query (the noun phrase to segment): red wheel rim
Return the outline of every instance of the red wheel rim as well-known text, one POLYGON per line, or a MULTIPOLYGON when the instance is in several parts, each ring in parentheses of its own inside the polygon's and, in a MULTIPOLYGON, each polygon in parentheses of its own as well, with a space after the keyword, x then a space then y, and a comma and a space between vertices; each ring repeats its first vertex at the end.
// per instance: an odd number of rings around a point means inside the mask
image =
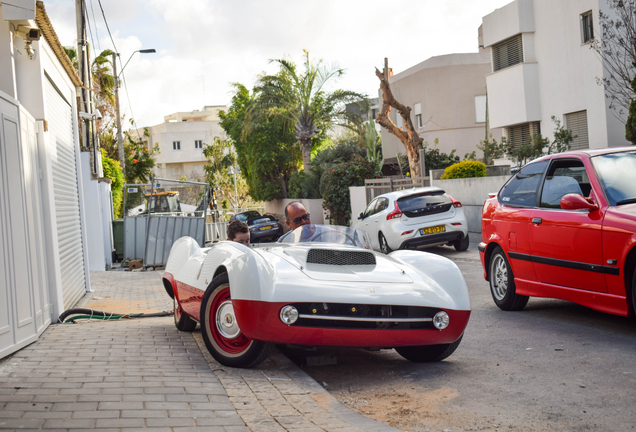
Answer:
POLYGON ((216 320, 217 312, 220 306, 226 301, 231 300, 229 287, 220 290, 213 299, 209 312, 208 321, 208 325, 213 338, 220 349, 230 354, 237 354, 247 349, 251 342, 252 341, 241 334, 234 339, 229 339, 223 336, 218 330, 216 320))

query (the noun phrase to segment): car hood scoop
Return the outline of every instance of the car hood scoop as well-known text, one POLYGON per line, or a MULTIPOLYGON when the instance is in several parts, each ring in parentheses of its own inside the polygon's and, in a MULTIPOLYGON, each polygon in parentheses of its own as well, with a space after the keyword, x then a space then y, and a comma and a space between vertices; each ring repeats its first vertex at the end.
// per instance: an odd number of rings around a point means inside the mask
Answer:
POLYGON ((369 251, 345 247, 331 247, 327 248, 295 246, 284 249, 281 254, 282 258, 300 268, 302 272, 312 279, 324 281, 391 283, 409 283, 413 282, 403 269, 392 260, 369 251))

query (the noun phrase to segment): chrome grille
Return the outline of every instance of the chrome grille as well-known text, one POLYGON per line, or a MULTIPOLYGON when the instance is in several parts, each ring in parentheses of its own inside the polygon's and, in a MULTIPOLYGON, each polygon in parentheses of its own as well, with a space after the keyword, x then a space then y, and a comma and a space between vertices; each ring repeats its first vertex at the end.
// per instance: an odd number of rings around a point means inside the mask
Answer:
POLYGON ((307 258, 307 263, 333 265, 376 265, 375 255, 371 252, 355 251, 344 251, 324 249, 310 249, 307 258))

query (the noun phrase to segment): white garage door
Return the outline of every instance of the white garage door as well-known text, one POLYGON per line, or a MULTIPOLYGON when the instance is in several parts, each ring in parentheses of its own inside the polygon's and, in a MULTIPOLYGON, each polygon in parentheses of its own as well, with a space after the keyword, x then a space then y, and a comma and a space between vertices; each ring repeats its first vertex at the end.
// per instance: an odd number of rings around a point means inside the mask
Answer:
POLYGON ((60 267, 64 308, 66 310, 74 306, 81 297, 86 293, 85 267, 81 232, 78 183, 76 165, 76 158, 71 105, 65 100, 50 81, 46 78, 46 105, 48 125, 49 143, 53 146, 52 153, 52 171, 57 231, 60 259, 60 267))

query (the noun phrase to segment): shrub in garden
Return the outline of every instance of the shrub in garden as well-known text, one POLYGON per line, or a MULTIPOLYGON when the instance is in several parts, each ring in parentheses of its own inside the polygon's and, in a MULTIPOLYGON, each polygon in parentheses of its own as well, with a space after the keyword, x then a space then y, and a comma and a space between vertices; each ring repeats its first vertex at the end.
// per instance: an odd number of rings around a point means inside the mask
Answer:
POLYGON ((462 178, 483 177, 487 177, 487 169, 485 164, 478 161, 467 160, 452 165, 446 168, 443 175, 442 174, 441 179, 453 179, 462 178))
POLYGON ((354 154, 350 161, 332 166, 331 170, 325 171, 321 179, 321 190, 323 190, 323 207, 330 212, 330 223, 337 225, 349 226, 351 210, 349 186, 364 186, 364 180, 375 176, 376 164, 364 159, 359 154, 354 154))

